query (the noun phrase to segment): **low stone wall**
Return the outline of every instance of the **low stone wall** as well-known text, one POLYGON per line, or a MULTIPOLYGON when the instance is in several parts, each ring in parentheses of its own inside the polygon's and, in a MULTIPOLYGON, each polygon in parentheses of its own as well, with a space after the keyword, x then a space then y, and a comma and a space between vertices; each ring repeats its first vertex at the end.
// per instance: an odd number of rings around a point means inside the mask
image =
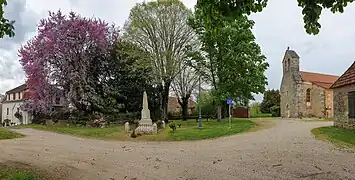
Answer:
POLYGON ((355 130, 355 121, 353 120, 347 122, 343 121, 334 121, 334 126, 337 127, 338 127, 351 130, 355 130))

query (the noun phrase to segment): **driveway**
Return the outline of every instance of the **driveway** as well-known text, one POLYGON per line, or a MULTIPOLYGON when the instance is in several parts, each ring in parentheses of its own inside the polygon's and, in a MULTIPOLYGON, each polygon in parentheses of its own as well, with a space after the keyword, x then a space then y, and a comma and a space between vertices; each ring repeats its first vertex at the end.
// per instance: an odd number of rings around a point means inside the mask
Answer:
POLYGON ((0 161, 17 161, 49 170, 54 173, 62 172, 60 179, 111 180, 131 179, 142 180, 146 179, 171 180, 177 179, 186 180, 194 179, 213 180, 227 180, 258 179, 262 180, 287 179, 319 179, 323 180, 348 179, 355 179, 355 149, 339 149, 327 143, 315 139, 311 134, 310 130, 315 127, 331 125, 331 122, 308 122, 289 120, 279 120, 274 127, 255 132, 245 133, 238 135, 211 140, 183 142, 135 142, 105 141, 81 138, 30 129, 20 129, 15 130, 28 136, 21 139, 0 141, 0 161))

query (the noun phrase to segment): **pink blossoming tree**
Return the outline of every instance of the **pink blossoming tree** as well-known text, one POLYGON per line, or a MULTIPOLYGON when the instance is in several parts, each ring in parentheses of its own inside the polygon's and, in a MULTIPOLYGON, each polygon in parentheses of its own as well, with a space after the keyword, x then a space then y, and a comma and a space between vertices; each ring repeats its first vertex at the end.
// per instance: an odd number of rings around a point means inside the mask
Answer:
POLYGON ((20 62, 27 76, 28 95, 27 100, 23 107, 24 110, 35 113, 50 114, 54 101, 54 97, 60 95, 64 96, 67 100, 66 107, 70 103, 79 110, 89 112, 93 112, 100 108, 100 102, 103 102, 102 95, 104 94, 107 76, 105 73, 108 66, 107 60, 110 54, 110 48, 113 48, 118 38, 118 29, 101 20, 92 18, 85 18, 73 12, 67 16, 59 12, 49 12, 49 17, 41 20, 38 26, 38 34, 19 50, 20 62))

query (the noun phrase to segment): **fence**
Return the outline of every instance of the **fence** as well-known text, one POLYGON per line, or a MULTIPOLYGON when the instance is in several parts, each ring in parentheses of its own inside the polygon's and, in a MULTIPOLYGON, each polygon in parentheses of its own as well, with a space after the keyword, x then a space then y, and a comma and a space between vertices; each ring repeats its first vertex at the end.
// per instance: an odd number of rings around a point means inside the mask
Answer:
POLYGON ((235 107, 237 108, 233 108, 232 113, 232 117, 239 118, 249 118, 249 115, 248 108, 244 107, 235 107))

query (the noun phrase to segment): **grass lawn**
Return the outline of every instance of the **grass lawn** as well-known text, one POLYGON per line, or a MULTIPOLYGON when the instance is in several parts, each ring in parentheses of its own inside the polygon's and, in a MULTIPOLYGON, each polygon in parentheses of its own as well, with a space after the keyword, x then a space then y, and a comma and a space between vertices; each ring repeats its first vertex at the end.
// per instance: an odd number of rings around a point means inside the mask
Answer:
POLYGON ((39 180, 38 176, 33 172, 25 170, 20 170, 13 168, 8 167, 6 166, 0 165, 0 179, 3 180, 39 180))
POLYGON ((73 125, 69 127, 68 127, 64 125, 44 125, 34 124, 31 124, 27 125, 22 125, 19 127, 26 127, 41 130, 54 132, 64 134, 68 134, 76 136, 86 137, 99 138, 105 138, 110 137, 121 131, 121 130, 120 126, 116 126, 114 125, 110 127, 104 128, 95 128, 77 127, 73 125))
POLYGON ((139 140, 148 141, 169 141, 192 140, 209 139, 218 137, 231 135, 248 131, 262 127, 264 123, 260 123, 256 120, 246 119, 238 119, 232 118, 232 128, 229 128, 229 122, 227 118, 218 123, 216 120, 211 120, 207 121, 204 119, 202 123, 203 128, 198 130, 197 126, 197 122, 194 120, 183 121, 179 120, 175 121, 177 128, 175 132, 170 129, 168 123, 164 130, 156 135, 148 135, 140 136, 136 138, 131 138, 129 134, 124 132, 124 126, 113 126, 105 128, 92 128, 78 127, 72 126, 68 127, 59 125, 49 125, 45 126, 41 125, 29 125, 23 126, 36 129, 78 136, 96 138, 110 140, 120 140, 141 141, 139 140), (179 129, 178 124, 182 124, 179 129))
POLYGON ((24 137, 24 135, 17 133, 13 131, 9 130, 5 128, 0 128, 0 140, 7 139, 19 138, 24 137))
POLYGON ((312 129, 312 134, 316 136, 315 137, 320 139, 329 141, 335 144, 336 145, 343 147, 355 147, 355 131, 348 130, 331 126, 327 126, 329 127, 323 127, 312 129))
POLYGON ((249 120, 245 119, 232 119, 232 127, 230 128, 228 119, 225 119, 220 122, 215 121, 217 120, 203 121, 202 126, 204 127, 198 130, 196 121, 175 121, 176 125, 181 124, 181 128, 177 127, 175 132, 171 131, 169 127, 168 138, 167 140, 194 140, 207 139, 231 135, 243 132, 248 130, 254 127, 255 123, 249 120))
POLYGON ((320 122, 325 121, 323 122, 328 121, 333 121, 333 119, 331 118, 303 118, 300 120, 307 122, 320 122))
POLYGON ((261 113, 257 114, 252 114, 251 117, 254 118, 268 118, 272 117, 272 114, 264 113, 261 113))

